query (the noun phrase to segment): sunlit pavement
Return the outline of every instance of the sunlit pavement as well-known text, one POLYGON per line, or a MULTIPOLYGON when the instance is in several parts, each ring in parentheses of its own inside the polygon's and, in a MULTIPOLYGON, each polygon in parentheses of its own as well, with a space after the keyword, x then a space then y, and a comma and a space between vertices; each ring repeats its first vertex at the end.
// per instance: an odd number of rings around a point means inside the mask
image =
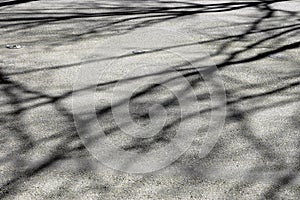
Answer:
MULTIPOLYGON (((137 1, 45 1, 10 4, 0 3, 1 18, 0 67, 1 92, 0 99, 1 161, 0 170, 1 198, 16 199, 182 199, 298 199, 300 195, 299 184, 299 128, 300 124, 299 79, 299 1, 283 1, 276 3, 269 1, 199 1, 195 2, 137 1), (91 66, 98 67, 99 79, 92 87, 98 84, 96 93, 97 101, 96 107, 99 123, 112 143, 128 151, 143 153, 159 149, 170 142, 178 127, 180 107, 162 87, 144 91, 142 86, 147 86, 147 80, 131 74, 137 90, 144 92, 132 101, 130 111, 134 120, 140 124, 149 123, 147 116, 150 103, 162 102, 168 112, 167 127, 160 136, 150 141, 128 140, 116 125, 109 103, 110 90, 127 73, 141 65, 150 66, 153 74, 171 67, 178 69, 191 84, 199 102, 199 115, 190 118, 198 117, 200 128, 190 148, 172 164, 156 172, 145 174, 130 174, 106 167, 91 154, 81 140, 73 117, 72 94, 83 90, 74 90, 74 84, 78 79, 82 70, 91 66), (185 59, 201 69, 208 63, 216 66, 225 87, 227 113, 222 133, 212 150, 203 158, 199 155, 205 143, 204 136, 208 128, 211 106, 208 88, 190 66, 183 64, 185 59), (133 55, 140 43, 142 51, 154 46, 157 51, 133 55), (22 48, 6 48, 6 44, 19 44, 22 48), (173 54, 181 49, 182 54, 173 54), (199 61, 199 55, 206 58, 199 61)), ((118 95, 114 95, 115 101, 122 100, 118 95)))

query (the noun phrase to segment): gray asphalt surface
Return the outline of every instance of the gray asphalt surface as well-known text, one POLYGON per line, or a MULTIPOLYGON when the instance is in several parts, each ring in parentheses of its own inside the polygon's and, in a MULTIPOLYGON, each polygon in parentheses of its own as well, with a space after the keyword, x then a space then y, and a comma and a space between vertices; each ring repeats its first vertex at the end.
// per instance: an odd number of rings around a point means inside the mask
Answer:
POLYGON ((0 50, 0 149, 0 198, 9 199, 291 199, 300 199, 300 154, 299 149, 300 117, 299 19, 300 1, 216 1, 133 1, 70 1, 28 1, 6 0, 0 3, 0 31, 1 35, 0 50), (200 126, 190 148, 173 163, 156 172, 144 174, 132 174, 114 170, 104 165, 95 158, 80 138, 73 116, 72 94, 87 90, 89 86, 96 88, 96 106, 98 120, 108 139, 115 146, 127 152, 137 152, 141 155, 160 149, 171 142, 179 126, 181 108, 173 93, 162 87, 150 87, 148 77, 155 77, 161 82, 173 78, 171 73, 159 74, 170 67, 179 71, 189 82, 199 101, 199 108, 195 108, 195 114, 184 120, 192 123, 185 130, 200 126), (109 101, 111 96, 115 102, 123 102, 121 94, 138 93, 130 102, 130 111, 133 121, 143 126, 150 123, 148 110, 154 103, 162 103, 168 115, 165 128, 156 137, 145 140, 133 139, 121 131, 113 116, 109 101), (210 101, 209 91, 202 78, 196 72, 214 64, 218 69, 217 75, 224 83, 227 101, 226 108, 227 113, 222 133, 208 155, 202 158, 201 152, 206 141, 204 137, 209 125, 210 113, 214 108, 210 101), (95 83, 89 82, 97 73, 83 76, 79 73, 92 66, 102 75, 95 83), (114 95, 111 90, 119 80, 123 80, 127 73, 132 87, 124 85, 114 95), (87 79, 87 83, 78 88, 72 88, 77 79, 87 79), (21 49, 6 49, 5 44, 21 44, 21 49), (133 50, 146 50, 145 54, 132 54, 133 50), (146 66, 148 70, 139 70, 139 66, 146 66))

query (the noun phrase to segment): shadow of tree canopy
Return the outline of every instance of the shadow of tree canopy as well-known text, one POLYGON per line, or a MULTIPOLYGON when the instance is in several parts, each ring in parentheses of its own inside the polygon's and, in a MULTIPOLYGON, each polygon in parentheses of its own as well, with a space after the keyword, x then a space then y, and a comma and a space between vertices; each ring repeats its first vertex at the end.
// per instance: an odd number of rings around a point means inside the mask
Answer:
POLYGON ((17 5, 31 2, 35 1, 39 1, 37 0, 3 0, 5 1, 0 3, 0 7, 13 6, 17 5))
MULTIPOLYGON (((272 137, 272 131, 265 127, 266 136, 259 135, 253 118, 260 113, 271 113, 299 103, 300 74, 298 57, 300 20, 299 13, 277 5, 298 2, 285 0, 274 1, 270 0, 206 2, 169 1, 149 0, 141 2, 137 1, 92 1, 82 2, 66 1, 62 2, 34 0, 13 0, 0 2, 0 28, 5 42, 14 39, 21 41, 18 37, 22 35, 26 45, 44 44, 54 49, 58 46, 73 45, 79 42, 125 34, 129 34, 135 30, 188 18, 211 14, 225 15, 231 12, 248 10, 256 12, 247 16, 246 22, 229 21, 225 27, 212 24, 204 30, 208 37, 192 43, 172 45, 146 52, 148 55, 178 48, 191 46, 214 45, 213 50, 210 54, 221 74, 226 87, 228 115, 224 134, 209 156, 201 158, 189 151, 173 164, 185 177, 197 179, 208 177, 217 172, 208 170, 205 164, 218 166, 223 163, 232 163, 233 158, 242 159, 244 154, 248 155, 246 151, 259 156, 251 161, 250 170, 241 172, 242 180, 238 179, 237 184, 225 187, 223 193, 229 193, 228 200, 233 194, 252 189, 257 184, 262 173, 271 173, 268 183, 257 197, 270 199, 275 198, 287 188, 293 188, 293 183, 299 176, 299 144, 293 147, 294 156, 290 156, 287 150, 277 151, 280 142, 277 138, 282 139, 281 128, 289 133, 285 134, 299 142, 299 107, 295 107, 294 113, 282 117, 287 123, 280 124, 272 137), (246 145, 231 151, 230 145, 235 142, 239 147, 239 141, 246 145), (247 76, 262 76, 261 80, 249 82, 247 76), (267 77, 266 70, 274 79, 267 77), (269 66, 255 66, 264 63, 269 66), (210 34, 211 30, 215 30, 215 34, 210 34), (292 160, 287 161, 286 157, 292 160)), ((139 56, 134 54, 127 54, 119 57, 91 58, 79 62, 34 68, 8 70, 6 61, 1 62, 0 74, 1 100, 1 140, 2 145, 0 158, 2 179, 0 194, 1 198, 17 195, 24 185, 36 177, 49 173, 57 163, 73 160, 79 166, 76 170, 75 175, 87 180, 94 166, 86 161, 90 158, 76 131, 71 109, 65 102, 72 98, 72 94, 95 87, 95 84, 77 91, 68 89, 59 94, 50 93, 51 86, 42 89, 33 87, 22 81, 22 75, 35 77, 39 73, 52 74, 68 69, 75 69, 82 65, 109 60, 139 56), (36 136, 28 127, 28 120, 23 120, 26 115, 36 109, 46 113, 50 108, 58 120, 52 123, 63 123, 61 127, 45 130, 49 134, 36 136), (33 158, 34 152, 40 152, 38 158, 33 158), (82 168, 82 161, 87 163, 82 168)), ((174 115, 158 135, 146 140, 133 140, 121 147, 126 151, 148 152, 170 142, 180 121, 189 119, 180 119, 177 112, 173 113, 172 109, 178 107, 177 99, 173 97, 159 102, 174 115)), ((131 96, 133 117, 136 121, 149 122, 148 104, 139 103, 141 98, 152 96, 154 90, 159 89, 159 85, 149 85, 131 96)), ((97 115, 103 122, 107 136, 113 135, 119 132, 119 127, 113 122, 112 107, 122 105, 125 100, 121 99, 117 105, 108 105, 97 110, 97 115)), ((199 78, 198 68, 181 63, 171 67, 179 71, 191 84, 195 90, 203 86, 203 79, 199 78)), ((85 192, 92 191, 100 195, 110 195, 120 183, 116 181, 103 183, 96 180, 90 181, 85 192)), ((65 191, 72 190, 74 178, 48 194, 44 198, 65 196, 65 191)), ((96 86, 99 92, 112 87, 123 79, 117 79, 106 82, 100 81, 96 86)), ((171 72, 167 70, 156 73, 132 77, 128 81, 140 81, 148 77, 167 75, 171 72)), ((206 116, 215 108, 208 106, 188 116, 191 118, 198 114, 206 116)), ((196 94, 199 102, 209 100, 208 90, 196 94)), ((126 185, 127 189, 136 193, 137 181, 126 185)), ((179 189, 171 184, 170 191, 176 193, 179 189)), ((43 126, 56 127, 47 120, 43 126)), ((149 181, 149 176, 140 176, 144 182, 149 181)), ((10 59, 11 54, 4 55, 0 59, 10 59)), ((194 149, 202 143, 196 140, 194 149)), ((289 189, 299 195, 299 190, 289 189)), ((197 63, 203 58, 192 60, 197 63)))

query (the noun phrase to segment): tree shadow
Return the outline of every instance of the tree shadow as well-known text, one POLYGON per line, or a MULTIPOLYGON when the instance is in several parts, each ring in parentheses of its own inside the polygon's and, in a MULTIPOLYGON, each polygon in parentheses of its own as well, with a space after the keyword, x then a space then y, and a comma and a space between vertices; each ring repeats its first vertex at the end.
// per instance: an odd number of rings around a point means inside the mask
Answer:
MULTIPOLYGON (((275 179, 261 196, 268 198, 275 198, 276 194, 280 189, 290 185, 298 177, 299 167, 299 156, 294 158, 295 166, 288 168, 284 157, 274 149, 274 140, 267 141, 262 139, 251 130, 255 127, 249 123, 249 118, 252 114, 286 106, 299 101, 299 94, 290 91, 299 89, 300 84, 299 75, 299 68, 290 69, 287 65, 296 65, 300 62, 292 57, 286 57, 284 61, 269 57, 296 51, 300 44, 297 37, 300 28, 299 13, 281 8, 275 8, 274 4, 294 1, 277 1, 265 0, 217 3, 207 3, 203 4, 177 1, 146 1, 142 3, 131 1, 127 4, 115 2, 107 3, 71 3, 61 3, 61 7, 55 8, 39 6, 31 8, 37 12, 28 12, 18 5, 23 6, 35 0, 21 1, 16 0, 0 2, 1 12, 5 18, 0 19, 0 25, 3 34, 33 32, 47 26, 51 27, 60 26, 62 30, 57 32, 55 37, 59 36, 56 42, 52 42, 52 36, 48 36, 48 45, 53 47, 66 44, 75 44, 79 41, 124 34, 128 34, 137 29, 187 17, 198 16, 202 14, 215 13, 225 14, 234 11, 244 11, 244 9, 253 9, 259 14, 248 17, 253 19, 244 23, 233 23, 234 27, 241 31, 236 34, 225 33, 215 35, 193 43, 167 46, 144 53, 150 55, 158 52, 191 46, 212 45, 216 46, 211 54, 212 59, 224 56, 216 64, 224 78, 228 100, 226 105, 229 112, 227 119, 227 126, 237 123, 239 128, 235 136, 249 144, 249 149, 258 153, 263 159, 273 163, 276 171, 284 169, 291 170, 288 174, 275 179), (281 78, 274 80, 262 80, 250 83, 241 76, 234 74, 239 71, 247 75, 246 65, 253 66, 255 72, 259 74, 265 72, 254 65, 264 62, 277 63, 288 68, 278 72, 276 66, 269 66, 268 72, 281 78), (270 98, 275 98, 286 93, 291 96, 269 103, 264 102, 270 98)), ((1 166, 7 165, 13 168, 1 183, 0 198, 16 194, 21 185, 42 173, 57 163, 62 162, 71 158, 75 160, 84 157, 88 157, 88 153, 77 134, 71 110, 63 103, 75 93, 97 87, 98 92, 115 86, 121 79, 103 82, 76 90, 68 90, 58 95, 52 95, 48 91, 36 89, 17 79, 21 76, 26 75, 35 76, 38 72, 56 73, 62 70, 91 63, 137 56, 133 54, 127 54, 122 56, 87 60, 79 62, 54 66, 7 72, 3 63, 0 73, 1 94, 4 98, 0 105, 4 110, 0 119, 2 136, 1 141, 5 144, 10 144, 9 138, 18 143, 16 148, 5 150, 0 159, 1 166), (51 131, 50 135, 36 139, 28 129, 24 117, 27 113, 49 105, 61 119, 65 127, 57 131, 51 131), (36 161, 31 161, 30 153, 35 152, 41 145, 50 145, 52 149, 36 161), (52 141, 58 141, 52 146, 52 141)), ((180 122, 194 117, 199 114, 204 115, 208 114, 215 108, 210 106, 197 110, 185 119, 180 119, 178 113, 171 110, 179 106, 175 96, 159 101, 174 116, 170 118, 163 130, 156 136, 150 139, 140 140, 132 140, 121 148, 126 151, 148 152, 170 142, 180 122)), ((229 141, 220 141, 206 158, 201 158, 189 152, 172 165, 179 167, 183 175, 195 178, 201 178, 210 173, 201 162, 215 164, 219 163, 218 155, 228 149, 229 141), (186 167, 186 162, 193 168, 186 167)), ((136 122, 149 123, 149 115, 147 111, 151 104, 146 104, 139 99, 153 96, 153 90, 158 89, 160 85, 150 85, 137 92, 131 97, 133 118, 136 122)), ((116 105, 108 105, 97 110, 98 119, 103 120, 106 136, 113 135, 120 132, 119 127, 114 123, 111 109, 125 103, 126 99, 121 99, 116 105)), ((203 79, 199 78, 199 68, 190 66, 186 62, 170 67, 180 72, 190 83, 196 92, 203 85, 203 79)), ((269 165, 254 161, 252 171, 243 173, 243 177, 253 185, 257 182, 250 177, 256 172, 265 168, 269 171, 269 165)), ((168 76, 169 70, 133 77, 125 80, 138 82, 148 77, 168 76)), ((197 95, 199 102, 209 100, 209 92, 201 90, 197 95)), ((235 157, 240 157, 242 153, 231 151, 223 159, 223 163, 235 157)), ((102 188, 99 193, 110 193, 109 188, 115 185, 99 185, 95 190, 102 188)), ((30 38, 28 44, 42 41, 44 36, 37 35, 34 42, 30 38)), ((295 126, 300 127, 295 114, 292 118, 295 126)), ((212 25, 211 29, 222 29, 222 27, 212 25)), ((237 184, 237 190, 246 189, 237 184)), ((174 78, 165 79, 165 82, 171 82, 174 78)), ((204 127, 199 133, 205 132, 208 127, 204 127)), ((201 62, 201 58, 192 61, 196 63, 201 62)), ((87 166, 86 171, 90 170, 93 166, 87 166)), ((65 188, 72 188, 70 182, 65 188)), ((133 189, 137 184, 129 184, 133 189)))

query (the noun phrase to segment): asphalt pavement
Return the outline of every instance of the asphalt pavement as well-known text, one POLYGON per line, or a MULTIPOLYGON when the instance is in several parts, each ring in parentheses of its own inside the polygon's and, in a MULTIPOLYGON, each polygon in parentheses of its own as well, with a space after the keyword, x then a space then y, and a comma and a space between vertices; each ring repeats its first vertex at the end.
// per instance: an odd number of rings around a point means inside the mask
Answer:
POLYGON ((299 22, 300 0, 276 1, 269 0, 239 1, 220 0, 206 1, 164 1, 158 0, 90 1, 4 0, 0 5, 0 186, 0 199, 300 199, 300 154, 299 150, 300 124, 300 93, 299 22))

